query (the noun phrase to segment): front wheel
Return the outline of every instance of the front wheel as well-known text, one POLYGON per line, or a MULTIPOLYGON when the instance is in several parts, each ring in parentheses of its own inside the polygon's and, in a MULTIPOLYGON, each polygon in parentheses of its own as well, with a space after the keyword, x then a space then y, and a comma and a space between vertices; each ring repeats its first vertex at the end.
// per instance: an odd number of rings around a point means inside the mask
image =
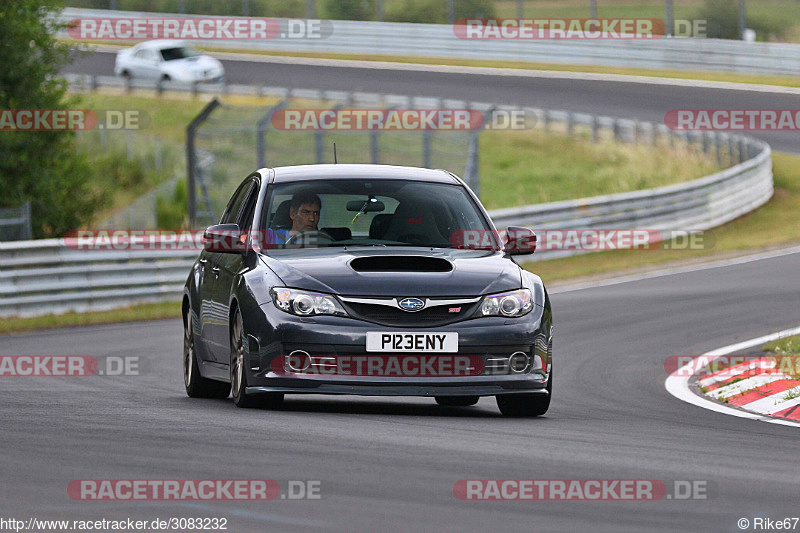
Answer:
POLYGON ((518 394, 500 395, 496 396, 497 405, 503 415, 513 417, 534 417, 543 415, 548 411, 552 395, 552 385, 553 375, 551 369, 546 388, 549 394, 518 394))
POLYGON ((247 394, 246 390, 247 386, 243 340, 243 327, 241 314, 237 308, 231 322, 231 337, 230 380, 231 391, 234 403, 238 407, 243 408, 258 407, 277 408, 283 403, 283 393, 268 393, 256 395, 247 394))

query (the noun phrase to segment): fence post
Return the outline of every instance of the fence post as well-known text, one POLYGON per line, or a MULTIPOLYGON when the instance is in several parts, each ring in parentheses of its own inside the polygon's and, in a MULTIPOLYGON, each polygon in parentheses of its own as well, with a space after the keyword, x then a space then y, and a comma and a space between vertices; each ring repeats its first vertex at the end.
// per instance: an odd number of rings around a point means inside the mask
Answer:
POLYGON ((157 135, 155 138, 155 158, 154 163, 156 172, 160 172, 162 169, 162 144, 160 136, 157 135))
POLYGON ((22 240, 32 240, 32 227, 31 206, 31 202, 29 201, 22 205, 22 216, 25 221, 23 224, 23 231, 22 240))
POLYGON ((217 98, 213 98, 205 107, 190 123, 186 129, 186 146, 187 168, 187 197, 189 219, 191 228, 196 227, 196 173, 197 157, 195 149, 195 136, 197 128, 202 124, 221 103, 217 98))
POLYGON ((591 129, 592 141, 594 143, 599 143, 599 121, 597 115, 592 115, 591 129))
POLYGON ((428 129, 423 131, 423 168, 431 168, 432 165, 431 160, 431 150, 432 130, 428 129))
POLYGON ((614 117, 613 120, 613 132, 614 140, 617 141, 621 141, 622 135, 620 122, 618 118, 614 117))
POLYGON ((126 130, 126 150, 127 160, 130 161, 134 160, 132 130, 126 130))
POLYGON ((267 151, 266 138, 266 131, 275 112, 276 112, 287 107, 289 103, 289 99, 284 99, 275 106, 274 106, 257 122, 257 135, 256 140, 257 144, 256 148, 257 152, 257 162, 259 168, 263 168, 267 166, 266 149, 267 151))
POLYGON ((574 129, 575 117, 573 112, 568 112, 567 119, 567 132, 568 136, 572 137, 574 134, 574 129))
POLYGON ((480 197, 480 183, 479 160, 479 138, 480 130, 472 130, 470 134, 467 165, 465 176, 468 186, 472 189, 476 196, 480 197))
POLYGON ((380 162, 379 132, 376 128, 370 131, 370 144, 371 164, 379 164, 380 162))

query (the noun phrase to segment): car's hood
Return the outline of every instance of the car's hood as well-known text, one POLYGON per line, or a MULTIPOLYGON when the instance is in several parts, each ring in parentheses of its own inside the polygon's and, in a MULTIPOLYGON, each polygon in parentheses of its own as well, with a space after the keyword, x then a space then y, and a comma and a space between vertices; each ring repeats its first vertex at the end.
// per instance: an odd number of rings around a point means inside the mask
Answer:
POLYGON ((521 276, 519 267, 501 252, 420 248, 357 248, 345 251, 341 248, 322 248, 314 250, 274 250, 260 256, 288 287, 353 296, 472 296, 521 288, 521 276), (402 265, 403 271, 389 271, 395 265, 402 265))

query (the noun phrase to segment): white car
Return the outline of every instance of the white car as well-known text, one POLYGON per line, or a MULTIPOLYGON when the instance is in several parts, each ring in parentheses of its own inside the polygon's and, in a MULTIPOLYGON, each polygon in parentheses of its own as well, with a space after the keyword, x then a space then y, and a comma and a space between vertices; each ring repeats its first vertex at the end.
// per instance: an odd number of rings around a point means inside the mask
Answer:
POLYGON ((224 80, 225 71, 220 61, 210 56, 201 54, 182 41, 172 40, 153 40, 140 43, 133 47, 119 51, 116 58, 114 71, 116 75, 131 78, 144 78, 168 81, 195 82, 219 82, 224 80))

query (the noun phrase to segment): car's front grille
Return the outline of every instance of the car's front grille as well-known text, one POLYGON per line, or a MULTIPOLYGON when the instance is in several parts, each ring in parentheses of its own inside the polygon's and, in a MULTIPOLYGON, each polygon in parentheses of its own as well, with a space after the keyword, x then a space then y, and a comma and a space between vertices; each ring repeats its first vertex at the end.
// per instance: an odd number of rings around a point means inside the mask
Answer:
POLYGON ((445 305, 431 306, 418 312, 408 312, 398 308, 385 305, 348 302, 344 302, 345 308, 352 317, 366 321, 389 326, 416 326, 421 327, 446 325, 457 322, 473 315, 479 303, 451 305, 445 305))

